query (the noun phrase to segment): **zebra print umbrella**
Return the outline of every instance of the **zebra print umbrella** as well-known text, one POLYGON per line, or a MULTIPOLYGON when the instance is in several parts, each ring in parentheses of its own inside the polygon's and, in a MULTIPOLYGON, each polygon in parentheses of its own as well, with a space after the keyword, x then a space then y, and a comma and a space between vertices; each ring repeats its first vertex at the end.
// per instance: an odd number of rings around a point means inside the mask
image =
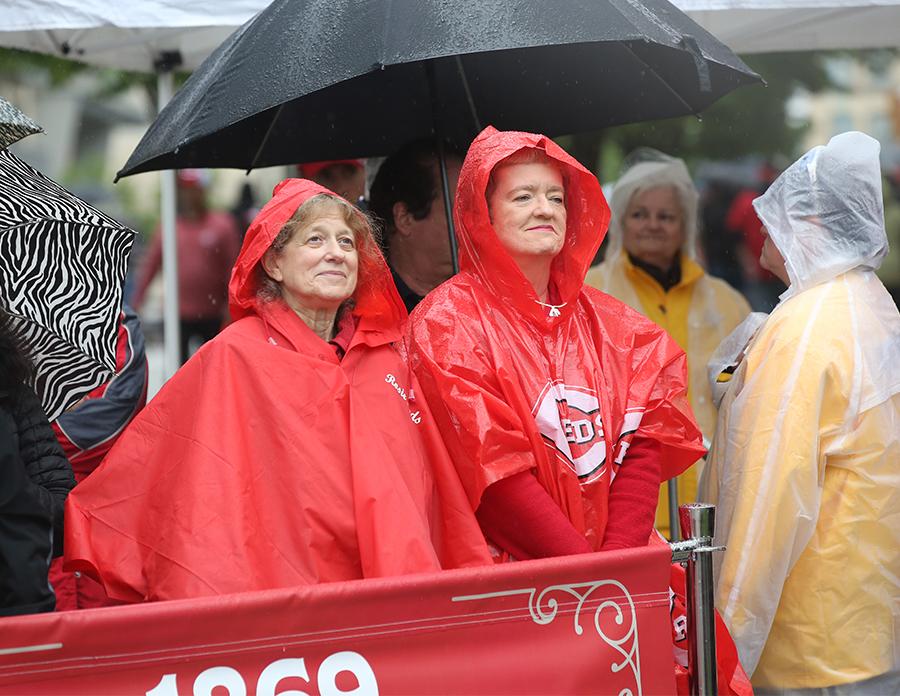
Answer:
POLYGON ((30 118, 0 96, 0 148, 4 148, 31 134, 43 132, 42 128, 30 118))
POLYGON ((92 389, 110 379, 114 373, 117 324, 122 298, 122 285, 135 233, 60 187, 7 150, 0 150, 0 303, 12 318, 15 331, 29 346, 36 365, 35 390, 39 395, 49 420, 53 420, 92 389))

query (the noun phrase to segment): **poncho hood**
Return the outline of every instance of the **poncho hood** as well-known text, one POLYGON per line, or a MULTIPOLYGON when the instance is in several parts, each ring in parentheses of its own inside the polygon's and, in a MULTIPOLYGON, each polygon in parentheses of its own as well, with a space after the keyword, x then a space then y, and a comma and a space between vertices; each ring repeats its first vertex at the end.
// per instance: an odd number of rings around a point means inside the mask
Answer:
MULTIPOLYGON (((257 295, 259 280, 257 269, 262 258, 285 224, 302 204, 314 196, 323 195, 339 198, 337 194, 309 180, 290 178, 282 181, 274 189, 272 198, 257 215, 247 231, 229 283, 229 307, 233 321, 260 311, 257 295)), ((357 240, 360 253, 357 287, 353 297, 353 314, 364 320, 367 327, 400 328, 406 320, 407 313, 392 281, 389 269, 377 248, 376 242, 370 234, 366 240, 357 240)))
POLYGON ((831 279, 857 267, 877 269, 889 249, 885 232, 878 141, 862 133, 849 132, 833 137, 827 145, 813 148, 781 174, 765 193, 752 202, 757 214, 783 257, 791 285, 784 298, 831 279))
POLYGON ((495 294, 503 299, 517 312, 547 321, 547 311, 536 303, 536 293, 511 256, 502 245, 490 222, 486 194, 492 170, 503 160, 520 150, 530 148, 542 151, 560 167, 564 177, 567 226, 564 247, 553 260, 550 282, 560 303, 566 303, 562 310, 562 317, 570 313, 574 302, 582 288, 585 275, 605 235, 610 220, 610 211, 597 178, 551 140, 543 135, 509 131, 500 132, 489 126, 478 135, 470 147, 461 169, 455 202, 454 217, 459 245, 460 270, 474 274, 495 294))

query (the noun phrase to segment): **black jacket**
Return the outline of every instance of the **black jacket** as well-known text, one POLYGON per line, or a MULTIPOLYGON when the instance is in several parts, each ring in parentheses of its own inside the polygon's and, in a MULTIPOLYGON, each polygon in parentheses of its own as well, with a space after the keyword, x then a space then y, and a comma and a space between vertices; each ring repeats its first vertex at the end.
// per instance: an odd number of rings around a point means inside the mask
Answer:
POLYGON ((0 405, 0 616, 52 611, 55 605, 55 597, 47 579, 52 551, 52 524, 50 512, 45 509, 37 493, 39 487, 30 481, 18 449, 17 427, 10 411, 0 405))
POLYGON ((38 397, 30 387, 23 386, 7 405, 15 425, 15 441, 34 495, 41 506, 51 517, 53 524, 53 556, 61 556, 63 549, 64 500, 75 484, 73 471, 48 421, 38 397))

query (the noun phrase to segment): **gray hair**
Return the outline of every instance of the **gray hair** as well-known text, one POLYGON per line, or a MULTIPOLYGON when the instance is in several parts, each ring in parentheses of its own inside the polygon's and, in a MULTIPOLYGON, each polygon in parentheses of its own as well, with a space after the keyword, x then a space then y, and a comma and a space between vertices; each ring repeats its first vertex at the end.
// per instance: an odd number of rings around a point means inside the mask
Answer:
POLYGON ((653 159, 646 159, 635 164, 625 171, 615 184, 610 202, 612 215, 609 230, 609 245, 606 258, 612 259, 623 251, 623 223, 628 207, 634 196, 652 189, 670 187, 674 189, 680 204, 683 219, 685 238, 681 251, 683 255, 695 259, 697 255, 697 245, 699 233, 698 216, 699 195, 683 160, 653 150, 653 159))

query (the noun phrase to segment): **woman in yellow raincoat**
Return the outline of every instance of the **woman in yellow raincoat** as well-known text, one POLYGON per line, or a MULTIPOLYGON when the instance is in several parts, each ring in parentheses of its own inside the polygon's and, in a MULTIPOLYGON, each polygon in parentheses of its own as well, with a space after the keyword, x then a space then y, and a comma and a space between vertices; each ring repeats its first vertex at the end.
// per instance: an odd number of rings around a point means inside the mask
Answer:
POLYGON ((762 264, 790 285, 779 303, 751 341, 722 402, 715 441, 701 486, 701 498, 718 505, 716 542, 727 545, 718 574, 716 604, 735 639, 743 665, 759 693, 821 694, 825 693, 892 694, 900 693, 900 314, 874 271, 886 253, 878 142, 860 133, 845 133, 812 150, 787 170, 754 205, 768 235, 761 257, 762 264))
MULTIPOLYGON (((750 312, 750 306, 742 295, 721 279, 708 275, 696 260, 698 229, 698 194, 683 160, 648 149, 641 151, 646 158, 630 167, 615 185, 611 199, 612 217, 609 232, 610 242, 605 261, 588 272, 585 282, 621 300, 665 329, 687 354, 689 375, 688 397, 707 444, 713 436, 717 415, 706 374, 706 365, 714 349, 750 312)), ((696 498, 698 473, 696 465, 678 477, 680 502, 692 501, 696 498)), ((669 534, 668 490, 662 486, 655 527, 664 533, 669 534)))

